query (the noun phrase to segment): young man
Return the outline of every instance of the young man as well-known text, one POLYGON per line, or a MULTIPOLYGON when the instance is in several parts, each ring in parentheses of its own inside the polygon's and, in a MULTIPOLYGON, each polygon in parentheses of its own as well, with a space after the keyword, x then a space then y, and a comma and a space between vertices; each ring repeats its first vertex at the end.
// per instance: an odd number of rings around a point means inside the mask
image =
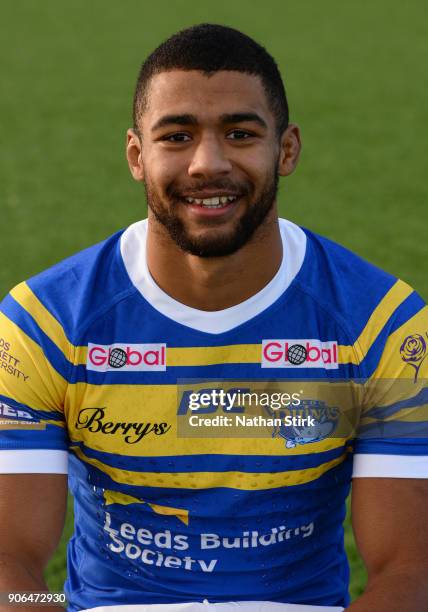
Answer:
POLYGON ((298 126, 289 123, 285 92, 276 64, 266 51, 242 33, 222 26, 200 25, 178 33, 155 50, 141 68, 134 100, 134 128, 128 131, 127 158, 133 178, 145 185, 149 218, 14 288, 0 307, 1 366, 0 507, 0 591, 43 590, 43 568, 57 544, 64 521, 67 471, 75 503, 75 533, 68 547, 68 610, 228 610, 339 611, 348 606, 348 567, 344 551, 342 521, 353 475, 353 527, 370 578, 365 593, 346 609, 355 612, 423 612, 427 610, 428 531, 427 440, 422 434, 425 417, 423 382, 427 369, 428 309, 408 285, 375 268, 339 246, 278 217, 276 203, 278 178, 293 173, 301 146, 298 126), (195 416, 243 414, 241 402, 220 403, 220 391, 249 380, 248 388, 274 379, 281 385, 298 378, 302 383, 294 387, 297 412, 290 403, 280 414, 308 421, 266 425, 269 437, 214 436, 205 430, 191 439, 180 433, 179 419, 193 414, 190 402, 200 399, 195 416), (344 415, 301 389, 312 380, 324 382, 353 381, 360 432, 338 435, 344 415))

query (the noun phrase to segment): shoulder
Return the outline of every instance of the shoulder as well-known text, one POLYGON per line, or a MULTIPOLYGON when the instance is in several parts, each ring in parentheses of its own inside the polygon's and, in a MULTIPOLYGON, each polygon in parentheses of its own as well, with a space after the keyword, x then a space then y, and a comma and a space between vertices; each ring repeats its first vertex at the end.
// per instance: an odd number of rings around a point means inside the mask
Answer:
POLYGON ((402 280, 372 264, 346 248, 326 238, 303 228, 306 238, 306 253, 302 267, 295 280, 295 284, 301 292, 313 299, 323 311, 345 329, 354 353, 359 363, 365 362, 368 371, 372 370, 380 356, 390 335, 402 327, 407 330, 412 326, 412 322, 420 317, 421 312, 426 310, 425 303, 412 287, 402 280))
POLYGON ((345 317, 352 308, 353 318, 360 312, 362 314, 373 309, 399 279, 362 258, 348 249, 333 241, 303 228, 307 239, 305 260, 299 280, 301 287, 310 292, 321 302, 332 307, 345 317))
POLYGON ((66 259, 15 287, 6 300, 13 300, 19 309, 33 318, 37 324, 43 327, 59 324, 69 341, 75 343, 80 330, 99 313, 109 309, 114 303, 135 292, 124 267, 120 251, 120 239, 123 231, 121 230, 105 240, 82 251, 66 259))

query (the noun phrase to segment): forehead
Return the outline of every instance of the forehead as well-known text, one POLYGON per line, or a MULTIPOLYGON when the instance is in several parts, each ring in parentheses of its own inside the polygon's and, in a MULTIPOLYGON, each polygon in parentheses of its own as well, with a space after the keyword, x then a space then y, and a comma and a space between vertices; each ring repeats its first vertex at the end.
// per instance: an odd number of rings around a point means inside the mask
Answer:
POLYGON ((143 124, 146 120, 151 125, 164 115, 171 114, 190 114, 196 116, 201 122, 211 120, 228 113, 249 112, 257 113, 265 119, 266 123, 273 122, 273 118, 262 82, 259 76, 235 71, 220 71, 208 76, 200 71, 173 70, 156 74, 151 80, 148 91, 148 103, 143 116, 143 124))

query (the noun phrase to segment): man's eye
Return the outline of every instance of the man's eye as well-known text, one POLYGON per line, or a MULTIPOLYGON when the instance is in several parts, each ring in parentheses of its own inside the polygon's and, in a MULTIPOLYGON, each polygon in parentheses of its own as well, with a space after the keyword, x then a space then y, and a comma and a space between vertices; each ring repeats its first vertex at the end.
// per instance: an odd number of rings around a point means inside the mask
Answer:
POLYGON ((189 135, 184 133, 175 133, 163 137, 162 140, 169 142, 178 142, 176 143, 187 142, 191 140, 191 139, 189 135))
POLYGON ((227 135, 228 139, 237 140, 244 140, 249 138, 253 136, 251 133, 244 130, 234 130, 227 135))

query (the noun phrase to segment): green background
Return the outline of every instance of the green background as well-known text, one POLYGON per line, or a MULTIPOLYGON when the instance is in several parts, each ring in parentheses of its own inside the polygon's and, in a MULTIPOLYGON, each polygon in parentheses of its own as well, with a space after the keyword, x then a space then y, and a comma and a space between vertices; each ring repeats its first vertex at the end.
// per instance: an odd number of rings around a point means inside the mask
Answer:
MULTIPOLYGON (((239 27, 265 45, 276 58, 284 76, 293 121, 302 126, 303 150, 297 173, 283 181, 279 195, 282 215, 340 242, 381 267, 408 281, 427 299, 428 279, 425 272, 427 224, 426 128, 428 117, 428 90, 426 83, 428 25, 425 0, 385 0, 350 2, 331 0, 201 1, 166 0, 109 2, 98 0, 2 0, 0 59, 2 90, 0 97, 0 219, 1 241, 0 294, 4 295, 11 286, 69 255, 100 240, 146 214, 142 187, 131 180, 124 157, 125 130, 131 125, 131 106, 134 84, 141 61, 158 44, 176 30, 205 20, 239 27)), ((352 566, 352 595, 357 595, 364 586, 365 574, 347 523, 346 542, 352 566)), ((64 551, 62 546, 47 570, 49 586, 60 591, 64 572, 64 551)), ((66 525, 65 541, 71 529, 71 514, 66 525)))

